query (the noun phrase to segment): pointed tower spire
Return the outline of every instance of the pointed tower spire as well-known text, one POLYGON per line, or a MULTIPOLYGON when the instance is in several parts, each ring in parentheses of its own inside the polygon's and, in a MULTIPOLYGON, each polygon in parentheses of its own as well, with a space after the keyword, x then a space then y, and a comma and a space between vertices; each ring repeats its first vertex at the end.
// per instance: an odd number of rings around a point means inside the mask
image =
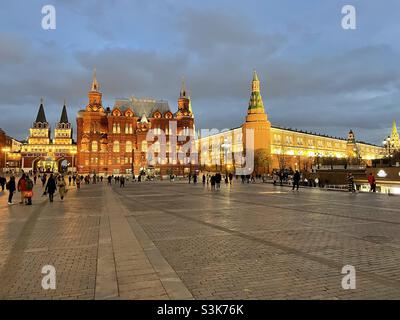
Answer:
POLYGON ((96 75, 96 68, 94 68, 93 75, 92 85, 91 90, 92 91, 98 92, 99 90, 99 86, 96 75))
POLYGON ((187 97, 186 86, 185 79, 183 75, 182 78, 182 82, 180 94, 180 98, 185 98, 187 97))
POLYGON ((35 122, 38 123, 47 123, 47 122, 44 110, 43 102, 43 98, 41 98, 41 104, 40 104, 36 120, 35 122))
POLYGON ((66 102, 64 99, 64 103, 61 116, 59 123, 67 124, 69 123, 68 118, 66 107, 66 102))
POLYGON ((103 112, 104 110, 102 106, 102 93, 100 92, 100 88, 96 75, 96 68, 94 68, 93 74, 93 78, 92 82, 91 89, 88 94, 89 102, 90 103, 86 106, 86 110, 89 111, 100 112, 98 111, 103 112))
POLYGON ((264 108, 262 97, 260 93, 260 82, 258 78, 258 76, 255 70, 254 69, 253 75, 252 86, 252 90, 250 100, 249 102, 248 113, 265 113, 264 108))
POLYGON ((400 140, 397 128, 397 125, 395 120, 393 120, 392 126, 391 139, 391 143, 394 149, 400 149, 400 140))

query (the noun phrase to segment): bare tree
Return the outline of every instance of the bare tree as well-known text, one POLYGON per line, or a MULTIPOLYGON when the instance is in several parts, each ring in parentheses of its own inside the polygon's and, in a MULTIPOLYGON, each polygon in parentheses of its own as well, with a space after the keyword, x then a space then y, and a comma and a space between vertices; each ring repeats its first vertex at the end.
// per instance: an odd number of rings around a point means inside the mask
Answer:
POLYGON ((287 160, 285 153, 286 153, 286 148, 284 144, 282 142, 280 145, 280 152, 276 154, 276 155, 278 162, 280 171, 286 168, 287 160))
POLYGON ((266 149, 259 149, 255 151, 254 158, 254 163, 255 171, 258 175, 262 170, 262 173, 269 172, 270 161, 270 157, 266 149))

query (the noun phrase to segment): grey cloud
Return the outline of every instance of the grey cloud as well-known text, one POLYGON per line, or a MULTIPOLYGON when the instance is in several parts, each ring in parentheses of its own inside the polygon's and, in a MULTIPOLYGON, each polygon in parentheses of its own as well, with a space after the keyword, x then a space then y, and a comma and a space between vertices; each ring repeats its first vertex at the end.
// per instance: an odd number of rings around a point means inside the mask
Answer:
POLYGON ((0 33, 0 65, 12 65, 24 62, 28 53, 26 47, 24 40, 19 38, 17 35, 13 34, 0 33))
POLYGON ((269 55, 276 51, 283 41, 282 36, 278 35, 263 34, 253 28, 250 17, 244 17, 237 14, 229 14, 225 12, 215 11, 207 11, 187 9, 177 24, 178 29, 182 32, 185 46, 193 52, 197 52, 200 55, 209 55, 218 52, 224 54, 230 54, 237 50, 242 53, 245 50, 252 52, 262 49, 265 55, 269 55))
POLYGON ((185 55, 161 55, 153 52, 149 52, 119 48, 106 49, 96 54, 88 52, 81 52, 77 55, 77 59, 82 66, 88 70, 92 70, 93 66, 98 66, 98 76, 103 92, 111 98, 121 97, 133 94, 139 96, 143 96, 159 98, 170 98, 177 100, 180 88, 181 77, 186 69, 187 61, 185 55))

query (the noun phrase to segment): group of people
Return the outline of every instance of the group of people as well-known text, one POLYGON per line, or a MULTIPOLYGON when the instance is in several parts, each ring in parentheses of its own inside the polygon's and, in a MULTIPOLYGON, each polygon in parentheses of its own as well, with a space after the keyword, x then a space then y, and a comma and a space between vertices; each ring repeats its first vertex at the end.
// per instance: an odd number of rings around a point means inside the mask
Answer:
POLYGON ((38 175, 35 173, 32 174, 23 172, 19 179, 12 173, 7 182, 7 177, 0 176, 0 185, 2 193, 6 189, 8 192, 8 204, 11 205, 13 204, 14 195, 18 192, 21 194, 19 204, 32 205, 32 200, 34 193, 33 191, 38 179, 42 182, 43 191, 43 195, 48 195, 50 202, 54 202, 54 195, 58 189, 58 193, 62 201, 63 200, 68 190, 64 175, 58 174, 56 175, 52 173, 48 174, 42 173, 38 175))
MULTIPOLYGON (((107 183, 110 187, 112 185, 112 181, 114 181, 114 184, 119 184, 120 186, 120 188, 124 188, 126 183, 130 181, 130 176, 128 175, 124 176, 126 175, 111 175, 107 176, 107 183)), ((143 178, 149 181, 151 180, 150 176, 147 176, 141 173, 141 174, 138 175, 137 180, 136 177, 133 173, 132 178, 132 182, 141 182, 143 178)), ((101 183, 103 181, 103 177, 101 177, 100 179, 101 183)))
POLYGON ((7 183, 6 178, 2 177, 1 181, 2 191, 4 191, 4 184, 9 193, 8 199, 8 203, 10 206, 13 202, 13 197, 16 191, 20 192, 20 204, 32 205, 33 189, 34 182, 30 178, 28 174, 23 173, 20 179, 16 183, 15 175, 11 175, 9 180, 7 183))
MULTIPOLYGON (((207 173, 207 174, 203 173, 202 176, 202 182, 203 186, 207 185, 207 186, 211 185, 211 190, 219 190, 221 187, 221 183, 224 179, 225 184, 228 185, 228 184, 232 185, 233 177, 233 173, 225 174, 224 178, 221 174, 222 173, 218 172, 214 174, 207 173)), ((191 183, 192 178, 194 182, 192 183, 197 184, 198 177, 196 173, 195 174, 189 175, 189 183, 191 183)))

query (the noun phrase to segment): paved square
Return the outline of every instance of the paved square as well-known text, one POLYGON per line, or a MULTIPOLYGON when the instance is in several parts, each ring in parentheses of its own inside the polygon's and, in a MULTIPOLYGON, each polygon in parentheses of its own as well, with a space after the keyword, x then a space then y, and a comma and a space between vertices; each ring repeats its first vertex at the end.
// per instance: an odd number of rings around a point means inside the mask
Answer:
POLYGON ((241 299, 400 299, 400 198, 376 194, 352 194, 311 189, 303 189, 294 193, 289 188, 262 184, 242 184, 237 180, 232 187, 223 185, 220 191, 211 191, 201 185, 165 181, 155 182, 130 183, 124 188, 102 184, 84 186, 79 192, 72 187, 63 203, 58 197, 52 205, 43 197, 41 187, 35 187, 34 205, 30 207, 18 205, 7 206, 5 194, 0 196, 0 299, 241 299), (44 265, 53 265, 56 270, 57 290, 43 290, 41 286, 43 275, 41 271, 44 265), (356 290, 343 290, 341 269, 346 265, 353 265, 356 269, 356 290))

